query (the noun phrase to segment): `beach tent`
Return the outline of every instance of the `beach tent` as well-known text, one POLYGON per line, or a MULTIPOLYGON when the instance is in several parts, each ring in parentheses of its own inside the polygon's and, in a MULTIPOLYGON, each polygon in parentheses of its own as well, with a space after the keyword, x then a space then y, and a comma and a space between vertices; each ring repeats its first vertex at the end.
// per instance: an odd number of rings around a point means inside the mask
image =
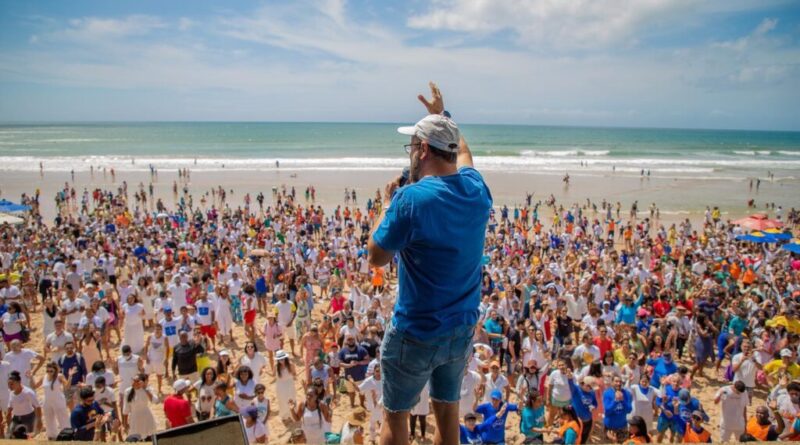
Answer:
POLYGON ((0 225, 5 224, 15 225, 19 225, 24 223, 24 219, 23 219, 19 217, 7 214, 0 214, 0 225))
POLYGON ((754 214, 744 218, 733 221, 733 224, 752 230, 758 230, 760 231, 782 227, 783 223, 778 220, 770 220, 766 214, 754 214))
POLYGON ((7 200, 3 199, 0 202, 0 213, 11 213, 22 212, 30 210, 30 206, 17 204, 7 200))

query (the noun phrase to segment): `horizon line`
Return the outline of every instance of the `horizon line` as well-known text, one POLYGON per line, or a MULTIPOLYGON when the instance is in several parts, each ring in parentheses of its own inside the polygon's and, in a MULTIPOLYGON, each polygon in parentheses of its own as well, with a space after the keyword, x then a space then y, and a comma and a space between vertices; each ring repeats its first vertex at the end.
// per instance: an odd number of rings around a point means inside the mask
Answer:
MULTIPOLYGON (((215 124, 325 124, 378 125, 407 125, 411 122, 371 121, 319 121, 311 120, 307 121, 293 120, 284 121, 276 120, 73 120, 26 120, 12 121, 0 121, 0 126, 29 125, 93 125, 116 124, 196 124, 200 123, 215 124)), ((626 130, 663 130, 686 131, 713 131, 736 132, 755 132, 800 133, 800 129, 765 129, 693 127, 651 126, 600 125, 548 124, 500 123, 486 123, 465 121, 457 124, 468 126, 498 126, 521 127, 558 128, 580 128, 626 130)))

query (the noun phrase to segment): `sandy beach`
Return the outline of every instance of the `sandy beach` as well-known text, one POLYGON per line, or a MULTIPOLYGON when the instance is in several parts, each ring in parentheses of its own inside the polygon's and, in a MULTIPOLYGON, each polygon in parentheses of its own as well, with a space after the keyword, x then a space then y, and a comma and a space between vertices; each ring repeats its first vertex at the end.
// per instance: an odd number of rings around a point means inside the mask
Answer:
MULTIPOLYGON (((504 173, 491 171, 482 173, 492 191, 495 207, 523 205, 527 193, 534 193, 533 202, 544 201, 552 194, 558 203, 567 207, 575 203, 585 205, 588 199, 599 207, 603 199, 613 204, 621 203, 621 215, 626 218, 633 202, 638 200, 639 218, 649 217, 649 207, 653 202, 660 209, 660 222, 669 224, 688 218, 694 223, 701 220, 706 207, 719 206, 725 219, 734 219, 756 211, 771 213, 764 205, 771 202, 786 209, 800 207, 800 179, 786 179, 773 182, 762 180, 760 190, 750 190, 748 182, 714 179, 637 178, 611 174, 594 176, 572 175, 568 187, 564 184, 561 175, 512 172, 504 173), (747 201, 755 200, 756 208, 747 208, 747 201)), ((265 194, 265 205, 270 204, 272 187, 295 187, 299 202, 304 203, 303 194, 306 186, 316 187, 316 203, 328 211, 342 203, 344 189, 356 190, 361 206, 397 174, 392 171, 314 170, 269 169, 260 171, 248 170, 191 172, 188 190, 195 198, 194 206, 200 206, 199 196, 221 185, 229 192, 227 200, 229 206, 243 205, 245 193, 251 195, 251 205, 256 205, 254 197, 260 192, 265 194)), ((84 188, 90 191, 96 188, 115 190, 126 180, 129 194, 139 190, 140 184, 147 190, 152 176, 145 172, 117 172, 113 181, 110 173, 77 171, 73 182, 69 172, 45 170, 43 175, 31 172, 3 172, 0 187, 1 197, 17 201, 22 193, 31 193, 39 188, 43 197, 42 212, 46 222, 55 217, 52 197, 67 184, 76 189, 79 198, 84 188)), ((179 179, 176 171, 160 172, 152 180, 155 196, 169 206, 176 202, 172 184, 179 179)), ((180 181, 179 196, 184 185, 180 181)))

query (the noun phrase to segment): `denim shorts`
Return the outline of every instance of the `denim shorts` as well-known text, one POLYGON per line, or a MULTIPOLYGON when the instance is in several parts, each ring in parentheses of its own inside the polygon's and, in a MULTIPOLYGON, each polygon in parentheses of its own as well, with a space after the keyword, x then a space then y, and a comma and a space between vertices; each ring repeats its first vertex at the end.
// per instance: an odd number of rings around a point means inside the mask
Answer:
POLYGON ((392 323, 385 332, 380 352, 383 390, 383 404, 386 410, 392 412, 408 412, 419 402, 421 391, 430 380, 430 396, 432 400, 441 402, 454 403, 459 401, 461 386, 468 358, 471 354, 471 349, 474 332, 474 325, 463 325, 452 328, 446 334, 427 339, 419 339, 399 330, 392 323))

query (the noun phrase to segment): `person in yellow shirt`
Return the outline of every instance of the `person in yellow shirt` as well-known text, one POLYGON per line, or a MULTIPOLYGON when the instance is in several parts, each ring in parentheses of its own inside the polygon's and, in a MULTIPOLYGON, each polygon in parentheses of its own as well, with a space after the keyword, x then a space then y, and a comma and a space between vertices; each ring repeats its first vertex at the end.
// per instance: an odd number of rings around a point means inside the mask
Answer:
POLYGON ((793 355, 790 349, 785 348, 780 351, 780 359, 776 359, 764 364, 763 369, 766 374, 770 384, 775 384, 778 376, 781 372, 785 372, 794 380, 800 378, 800 365, 791 359, 793 355))

